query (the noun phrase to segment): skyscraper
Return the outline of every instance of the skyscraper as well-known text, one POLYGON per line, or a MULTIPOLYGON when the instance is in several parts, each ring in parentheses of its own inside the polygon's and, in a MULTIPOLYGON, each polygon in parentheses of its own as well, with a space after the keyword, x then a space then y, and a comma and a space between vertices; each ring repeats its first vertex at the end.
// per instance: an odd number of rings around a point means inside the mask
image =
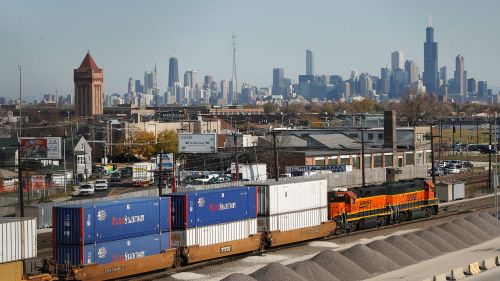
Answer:
POLYGON ((135 92, 135 86, 134 79, 131 77, 130 76, 128 83, 128 93, 130 94, 135 92))
POLYGON ((434 95, 438 93, 439 86, 438 65, 438 43, 434 41, 434 30, 430 23, 426 29, 426 41, 424 44, 424 65, 423 82, 429 95, 434 95))
POLYGON ((226 105, 228 101, 228 83, 226 80, 222 80, 220 83, 220 93, 218 103, 220 105, 226 105))
POLYGON ((408 83, 413 83, 419 80, 417 67, 414 61, 412 60, 406 60, 404 69, 408 76, 408 83))
POLYGON ((466 90, 465 87, 464 59, 462 55, 458 55, 457 54, 455 63, 456 63, 455 67, 454 78, 454 93, 458 95, 463 96, 464 95, 466 90))
POLYGON ((306 51, 306 75, 314 75, 314 56, 312 51, 308 49, 306 51))
POLYGON ((391 66, 393 70, 399 69, 403 69, 403 52, 399 51, 393 51, 391 55, 391 66))
POLYGON ((274 68, 273 71, 273 82, 272 93, 277 95, 283 93, 283 90, 285 86, 284 81, 284 69, 282 68, 274 68))
POLYGON ((171 57, 169 60, 169 74, 168 87, 170 88, 174 86, 174 83, 179 82, 178 62, 178 61, 176 57, 171 57))
POLYGON ((89 52, 88 52, 78 69, 74 69, 75 99, 75 112, 77 117, 92 117, 96 115, 103 115, 103 106, 104 100, 102 88, 103 84, 103 70, 97 66, 89 52))

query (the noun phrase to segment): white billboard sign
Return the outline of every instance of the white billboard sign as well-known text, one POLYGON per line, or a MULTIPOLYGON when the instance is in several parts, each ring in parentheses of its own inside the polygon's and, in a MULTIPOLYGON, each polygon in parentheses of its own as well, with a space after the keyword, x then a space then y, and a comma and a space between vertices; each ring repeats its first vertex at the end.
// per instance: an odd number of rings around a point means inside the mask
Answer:
POLYGON ((178 153, 217 153, 217 135, 214 133, 202 134, 180 133, 179 136, 179 142, 178 153))
POLYGON ((21 149, 20 153, 21 159, 27 160, 28 159, 38 160, 45 159, 57 160, 62 159, 62 141, 60 137, 39 137, 35 138, 31 137, 27 137, 25 138, 21 138, 20 142, 21 149))

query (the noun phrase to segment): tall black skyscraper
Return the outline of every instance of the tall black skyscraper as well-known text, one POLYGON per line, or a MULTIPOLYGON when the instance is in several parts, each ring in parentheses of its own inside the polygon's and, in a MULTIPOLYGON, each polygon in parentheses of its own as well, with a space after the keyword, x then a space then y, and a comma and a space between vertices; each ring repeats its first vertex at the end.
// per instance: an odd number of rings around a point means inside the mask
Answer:
POLYGON ((426 88, 427 94, 437 95, 439 87, 438 62, 438 43, 434 41, 434 30, 430 23, 426 30, 426 41, 424 44, 424 64, 423 83, 426 88))
POLYGON ((172 56, 169 60, 169 75, 168 86, 169 88, 174 86, 174 83, 179 82, 178 63, 178 62, 177 58, 173 57, 172 56))

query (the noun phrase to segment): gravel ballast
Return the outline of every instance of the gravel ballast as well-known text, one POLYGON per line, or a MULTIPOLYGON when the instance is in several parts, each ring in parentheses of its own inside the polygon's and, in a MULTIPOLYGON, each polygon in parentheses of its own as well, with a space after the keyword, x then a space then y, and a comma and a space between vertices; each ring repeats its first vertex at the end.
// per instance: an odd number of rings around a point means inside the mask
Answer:
POLYGON ((271 280, 276 281, 308 281, 288 267, 276 262, 273 262, 249 275, 253 278, 258 281, 267 281, 271 280))
POLYGON ((414 259, 418 261, 421 261, 426 260, 432 258, 431 254, 430 256, 426 251, 417 246, 412 242, 402 236, 398 235, 394 235, 385 239, 385 242, 386 241, 405 253, 407 254, 414 259))
POLYGON ((473 246, 482 242, 476 237, 475 236, 456 224, 451 222, 447 222, 445 223, 438 226, 438 227, 444 230, 461 240, 469 246, 473 246))
POLYGON ((477 215, 472 215, 465 218, 465 220, 466 220, 485 232, 492 237, 497 237, 500 233, 500 229, 499 229, 493 225, 488 221, 482 218, 477 215))
POLYGON ((335 251, 329 250, 325 250, 310 259, 319 265, 337 278, 342 281, 351 281, 368 279, 371 275, 361 267, 349 259, 339 253, 335 251))
POLYGON ((500 221, 498 220, 490 214, 482 212, 481 212, 477 215, 482 218, 488 221, 493 225, 500 229, 500 221))
POLYGON ((444 230, 438 226, 434 226, 430 228, 427 230, 436 235, 453 246, 457 249, 463 249, 469 247, 469 245, 455 236, 444 230))
POLYGON ((479 239, 481 243, 485 241, 490 240, 492 237, 488 234, 471 223, 462 218, 458 219, 456 219, 451 222, 454 223, 461 227, 479 239))
POLYGON ((221 280, 222 281, 256 281, 255 279, 247 275, 240 273, 234 273, 221 280))
POLYGON ((306 280, 315 281, 338 281, 340 280, 316 263, 310 260, 305 260, 288 265, 288 267, 301 276, 306 280))
POLYGON ((452 252, 457 250, 457 248, 452 245, 433 233, 428 230, 424 229, 417 232, 416 234, 424 239, 430 244, 443 253, 445 253, 452 252))
POLYGON ((410 233, 403 236, 403 237, 407 239, 415 245, 420 248, 432 257, 440 256, 443 253, 437 249, 432 245, 419 236, 414 233, 410 233))
POLYGON ((417 261, 396 247, 384 240, 376 240, 366 245, 371 249, 378 252, 391 260, 395 263, 401 266, 407 266, 416 263, 417 261))
POLYGON ((350 248, 343 251, 340 253, 351 260, 368 272, 374 274, 379 273, 383 273, 394 270, 401 267, 390 259, 378 252, 371 249, 363 244, 356 244, 350 248))

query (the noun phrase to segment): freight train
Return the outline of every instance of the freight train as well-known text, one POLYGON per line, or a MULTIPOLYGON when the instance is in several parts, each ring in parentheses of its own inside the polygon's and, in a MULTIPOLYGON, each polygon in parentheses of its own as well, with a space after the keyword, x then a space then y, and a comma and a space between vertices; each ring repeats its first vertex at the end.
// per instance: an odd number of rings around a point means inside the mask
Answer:
MULTIPOLYGON (((161 223, 169 222, 171 227, 149 225, 150 229, 155 231, 164 230, 159 236, 168 234, 168 248, 159 241, 157 249, 150 254, 145 249, 131 259, 120 259, 105 263, 89 262, 84 261, 90 254, 77 251, 76 258, 71 252, 55 258, 49 267, 52 274, 62 280, 108 280, 196 263, 244 253, 257 253, 273 247, 353 232, 358 230, 392 224, 438 214, 438 202, 432 180, 416 179, 355 188, 327 190, 327 183, 325 179, 311 179, 298 181, 288 180, 244 187, 234 187, 168 195, 170 201, 158 200, 160 212, 169 217, 158 217, 161 223), (165 211, 165 202, 171 202, 170 211, 165 211)), ((82 234, 81 239, 89 239, 86 229, 91 223, 87 219, 93 214, 97 223, 105 221, 103 210, 90 210, 87 205, 84 211, 71 210, 79 220, 76 222, 82 227, 77 231, 70 232, 76 235, 82 234)), ((57 231, 57 221, 62 225, 69 225, 67 214, 55 221, 54 231, 57 231)), ((106 255, 106 248, 95 246, 92 255, 106 255)), ((56 256, 65 245, 58 246, 54 240, 54 252, 56 256)), ((125 207, 120 207, 126 213, 133 208, 125 202, 125 207)), ((109 254, 119 256, 124 246, 109 254)), ((110 234, 101 233, 101 240, 110 234)), ((160 237, 160 241, 166 240, 160 237)))

